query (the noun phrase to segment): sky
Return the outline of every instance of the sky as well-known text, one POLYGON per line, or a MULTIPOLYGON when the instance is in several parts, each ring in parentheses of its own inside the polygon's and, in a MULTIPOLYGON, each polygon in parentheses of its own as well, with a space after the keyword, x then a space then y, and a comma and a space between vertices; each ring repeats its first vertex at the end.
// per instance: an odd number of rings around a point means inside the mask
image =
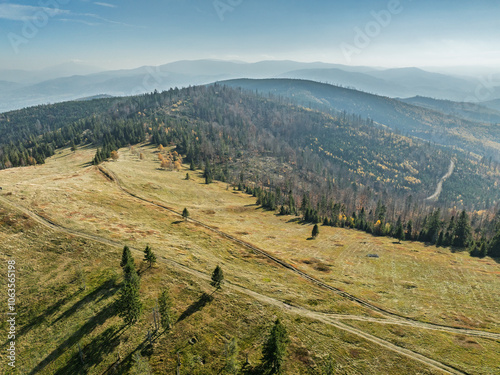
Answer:
POLYGON ((264 60, 291 60, 307 62, 320 61, 330 63, 387 67, 443 67, 466 66, 500 67, 500 1, 496 0, 361 0, 351 1, 323 0, 114 0, 94 1, 90 0, 0 0, 0 69, 21 69, 36 70, 71 61, 104 69, 134 68, 145 65, 159 65, 183 59, 214 59, 253 62, 264 60))

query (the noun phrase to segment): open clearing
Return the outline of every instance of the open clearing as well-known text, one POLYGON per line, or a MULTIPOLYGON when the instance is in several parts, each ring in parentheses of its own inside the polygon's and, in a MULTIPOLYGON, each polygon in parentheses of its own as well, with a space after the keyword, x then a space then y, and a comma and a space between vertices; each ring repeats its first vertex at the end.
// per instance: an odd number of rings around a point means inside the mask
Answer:
MULTIPOLYGON (((499 341, 484 338, 464 339, 465 347, 455 340, 456 333, 429 329, 424 326, 410 327, 394 320, 394 326, 408 333, 408 339, 395 342, 386 332, 388 325, 376 322, 382 315, 317 286, 260 255, 162 209, 127 195, 94 167, 87 165, 95 150, 83 149, 71 154, 68 150, 60 152, 41 166, 0 171, 4 209, 13 210, 12 204, 23 207, 71 231, 97 237, 87 255, 44 253, 48 247, 39 247, 40 261, 26 257, 26 263, 41 269, 49 268, 67 278, 68 270, 74 275, 81 261, 89 275, 113 275, 113 281, 118 275, 119 244, 128 244, 140 250, 150 243, 162 262, 158 269, 143 283, 150 305, 156 293, 154 283, 170 284, 174 300, 177 292, 183 297, 175 304, 179 315, 207 285, 206 279, 217 263, 222 266, 229 284, 221 299, 208 305, 199 321, 184 320, 178 324, 190 324, 193 332, 206 322, 210 328, 212 345, 222 351, 224 340, 213 339, 229 328, 212 319, 220 307, 225 313, 240 316, 239 308, 253 316, 249 326, 259 329, 277 313, 285 315, 295 339, 293 355, 305 350, 303 366, 290 368, 290 373, 303 373, 325 355, 332 352, 336 359, 349 352, 349 358, 364 358, 348 364, 339 359, 345 373, 418 373, 440 373, 439 363, 450 364, 459 370, 450 373, 487 373, 498 364, 499 341), (471 366, 462 354, 465 349, 484 359, 471 366), (438 343, 457 343, 448 348, 450 360, 442 355, 443 345, 429 345, 435 338, 438 343), (413 331, 422 333, 425 340, 413 340, 413 331), (423 364, 417 358, 419 352, 429 369, 419 370, 423 364), (181 282, 191 287, 183 296, 181 282), (353 348, 351 340, 364 349, 353 348), (61 261, 51 261, 49 255, 61 261)), ((186 206, 193 218, 258 247, 322 281, 379 306, 419 321, 500 334, 499 315, 500 298, 497 292, 500 281, 500 269, 496 262, 488 258, 481 260, 416 243, 394 244, 390 239, 373 237, 355 230, 321 227, 318 240, 309 241, 311 226, 296 223, 291 216, 280 217, 255 207, 255 198, 233 190, 222 183, 204 185, 198 171, 171 172, 160 170, 156 150, 145 146, 137 149, 147 157, 140 161, 137 150, 121 150, 118 162, 105 163, 104 167, 114 173, 127 189, 143 197, 161 202, 179 212, 186 206), (366 258, 369 253, 379 253, 379 259, 366 258), (185 180, 186 172, 190 173, 190 180, 185 180)), ((79 296, 71 285, 55 295, 60 302, 39 326, 51 329, 68 350, 74 350, 75 342, 66 342, 55 321, 58 312, 79 296)), ((23 244, 32 249, 35 239, 3 232, 3 242, 9 244, 6 254, 22 258, 27 255, 16 250, 23 244)), ((174 367, 173 347, 166 352, 153 353, 150 361, 156 369, 174 367)), ((30 285, 39 285, 42 292, 36 293, 32 286, 24 292, 42 312, 44 306, 36 296, 47 292, 40 277, 30 285)), ((46 348, 24 368, 35 369, 54 343, 38 338, 39 346, 46 348)), ((117 347, 125 351, 143 342, 129 333, 140 326, 127 333, 127 344, 118 339, 117 347)), ((255 364, 259 357, 259 348, 247 338, 240 338, 255 364)), ((80 324, 105 305, 91 304, 87 313, 72 323, 80 324)), ((41 370, 48 374, 68 357, 62 354, 41 370)), ((52 241, 50 233, 36 225, 32 227, 45 233, 39 241, 52 241)), ((38 331, 33 329, 21 337, 28 343, 38 331)), ((119 349, 108 352, 105 362, 111 362, 119 349)), ((63 280, 46 279, 48 284, 64 285, 63 280)), ((118 330, 119 320, 111 318, 113 330, 118 330)), ((246 330, 241 322, 231 330, 246 330)), ((60 243, 77 241, 74 235, 60 243)), ((112 293, 100 302, 111 301, 112 293)), ((87 340, 97 333, 92 329, 87 340)))

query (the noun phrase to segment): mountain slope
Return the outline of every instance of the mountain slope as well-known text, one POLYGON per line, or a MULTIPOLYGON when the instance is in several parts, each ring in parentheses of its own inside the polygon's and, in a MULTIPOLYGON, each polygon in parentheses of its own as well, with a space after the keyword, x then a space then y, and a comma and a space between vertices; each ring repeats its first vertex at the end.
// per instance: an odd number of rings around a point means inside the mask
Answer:
POLYGON ((398 99, 403 102, 418 106, 435 110, 454 116, 478 122, 500 123, 500 111, 489 108, 485 105, 481 105, 473 103, 461 102, 456 102, 445 100, 440 100, 424 97, 417 96, 412 98, 398 99))
POLYGON ((354 90, 306 80, 276 79, 268 80, 231 80, 220 83, 232 87, 239 87, 249 90, 269 93, 290 98, 302 105, 331 110, 338 113, 344 111, 372 119, 377 122, 404 133, 447 146, 456 147, 500 160, 500 128, 494 125, 469 121, 433 110, 404 103, 398 100, 366 93, 354 90))

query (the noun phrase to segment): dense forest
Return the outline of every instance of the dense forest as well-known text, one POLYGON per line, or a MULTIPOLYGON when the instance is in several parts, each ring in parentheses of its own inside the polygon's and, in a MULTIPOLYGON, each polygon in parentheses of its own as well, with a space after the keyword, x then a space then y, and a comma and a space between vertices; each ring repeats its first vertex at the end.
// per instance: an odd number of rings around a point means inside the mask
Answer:
POLYGON ((497 167, 486 159, 398 134, 358 115, 345 113, 329 114, 292 104, 287 99, 273 98, 219 85, 213 85, 165 91, 125 98, 103 99, 35 107, 2 114, 0 120, 0 168, 41 164, 58 148, 91 145, 98 148, 92 163, 97 164, 111 156, 112 151, 127 145, 148 141, 158 146, 175 146, 177 154, 194 169, 203 169, 206 180, 218 179, 254 195, 261 206, 284 215, 299 215, 303 221, 360 229, 376 235, 392 236, 398 239, 418 240, 458 248, 469 248, 474 255, 494 254, 495 233, 500 192, 496 188, 499 178, 497 167), (446 172, 452 159, 456 165, 456 171, 445 183, 441 196, 435 204, 424 200, 434 192, 438 181, 446 172))

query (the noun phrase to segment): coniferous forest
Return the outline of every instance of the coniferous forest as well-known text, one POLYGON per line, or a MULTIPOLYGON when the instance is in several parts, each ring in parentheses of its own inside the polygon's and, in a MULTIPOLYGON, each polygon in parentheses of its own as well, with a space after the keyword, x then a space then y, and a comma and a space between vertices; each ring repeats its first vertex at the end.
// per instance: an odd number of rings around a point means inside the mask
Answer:
POLYGON ((478 156, 397 134, 365 118, 344 112, 332 114, 296 105, 288 99, 258 94, 216 84, 153 93, 125 98, 100 99, 41 106, 5 113, 0 116, 0 169, 41 164, 59 148, 97 147, 97 153, 89 163, 98 164, 122 147, 147 141, 157 146, 175 146, 176 153, 193 169, 202 169, 207 183, 214 180, 224 181, 254 196, 259 205, 280 215, 294 215, 305 222, 359 229, 378 236, 389 236, 399 240, 421 241, 455 249, 467 249, 474 256, 499 256, 500 193, 496 188, 500 175, 497 166, 478 156), (443 190, 437 201, 427 200, 453 161, 455 171, 444 183, 443 190))

